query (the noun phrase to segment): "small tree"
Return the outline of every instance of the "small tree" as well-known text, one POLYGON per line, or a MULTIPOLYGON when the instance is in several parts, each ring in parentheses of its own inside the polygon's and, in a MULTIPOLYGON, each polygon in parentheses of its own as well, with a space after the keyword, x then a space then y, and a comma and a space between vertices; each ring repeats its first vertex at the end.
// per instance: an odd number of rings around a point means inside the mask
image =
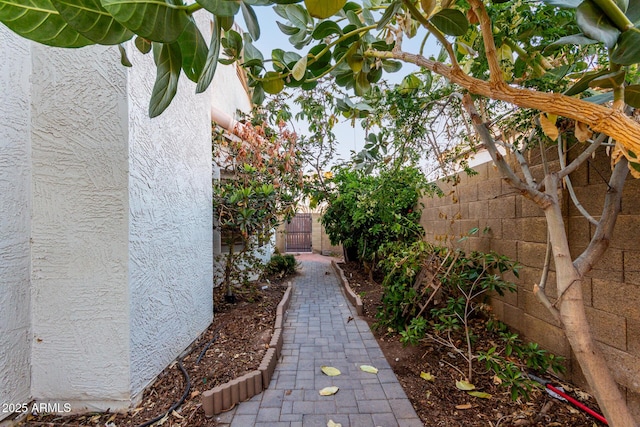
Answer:
POLYGON ((264 114, 256 113, 251 122, 237 124, 230 138, 219 132, 214 132, 214 158, 219 163, 222 179, 213 181, 213 207, 217 227, 220 231, 223 243, 229 248, 229 252, 220 256, 224 264, 222 280, 225 286, 227 298, 233 299, 233 286, 247 282, 252 275, 261 273, 263 265, 257 254, 271 239, 279 223, 294 214, 301 190, 300 157, 296 150, 297 136, 285 129, 283 121, 278 121, 276 130, 270 127, 264 114))

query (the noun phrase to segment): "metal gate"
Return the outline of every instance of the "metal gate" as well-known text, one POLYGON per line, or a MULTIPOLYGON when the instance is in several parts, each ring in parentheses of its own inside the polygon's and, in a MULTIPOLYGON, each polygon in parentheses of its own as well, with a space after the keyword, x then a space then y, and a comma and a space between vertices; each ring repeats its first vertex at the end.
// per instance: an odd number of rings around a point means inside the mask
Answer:
POLYGON ((286 226, 286 252, 312 252, 312 215, 309 213, 298 213, 286 226))

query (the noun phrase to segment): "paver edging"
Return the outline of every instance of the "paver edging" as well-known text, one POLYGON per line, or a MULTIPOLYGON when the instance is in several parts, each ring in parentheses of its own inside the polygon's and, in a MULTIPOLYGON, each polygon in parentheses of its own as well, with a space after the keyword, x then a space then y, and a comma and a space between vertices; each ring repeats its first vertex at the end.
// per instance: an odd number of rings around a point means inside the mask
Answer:
POLYGON ((293 288, 293 283, 288 281, 288 287, 276 310, 276 319, 269 347, 263 358, 259 368, 224 384, 215 387, 202 393, 201 401, 206 417, 209 418, 231 409, 238 403, 249 399, 267 389, 282 351, 283 341, 283 323, 285 314, 290 304, 293 288))
POLYGON ((337 264, 333 259, 331 263, 339 279, 339 280, 345 291, 347 298, 356 309, 356 311, 359 316, 363 316, 364 313, 362 299, 352 290, 346 277, 343 271, 337 264))

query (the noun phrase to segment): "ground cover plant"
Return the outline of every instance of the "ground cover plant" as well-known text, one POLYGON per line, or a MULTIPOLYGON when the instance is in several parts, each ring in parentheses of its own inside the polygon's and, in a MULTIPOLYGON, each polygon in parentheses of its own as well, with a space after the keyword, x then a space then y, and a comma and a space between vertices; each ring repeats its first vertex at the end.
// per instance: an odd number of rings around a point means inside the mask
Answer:
POLYGON ((400 342, 406 345, 416 345, 422 342, 429 342, 449 350, 466 363, 462 387, 474 388, 474 377, 479 364, 483 364, 511 394, 512 399, 522 398, 527 399, 533 383, 527 376, 527 370, 543 376, 549 370, 559 373, 565 372, 561 359, 539 348, 535 343, 523 344, 517 334, 510 333, 505 325, 492 317, 488 299, 493 292, 501 295, 515 290, 515 285, 504 278, 510 273, 517 277, 518 265, 509 259, 494 252, 486 253, 474 251, 467 254, 460 250, 434 246, 421 241, 411 245, 385 250, 382 263, 385 274, 381 284, 383 289, 382 299, 376 315, 378 328, 393 330, 398 333, 400 342), (478 348, 486 348, 487 343, 478 343, 479 327, 495 333, 498 344, 491 346, 485 351, 478 348))

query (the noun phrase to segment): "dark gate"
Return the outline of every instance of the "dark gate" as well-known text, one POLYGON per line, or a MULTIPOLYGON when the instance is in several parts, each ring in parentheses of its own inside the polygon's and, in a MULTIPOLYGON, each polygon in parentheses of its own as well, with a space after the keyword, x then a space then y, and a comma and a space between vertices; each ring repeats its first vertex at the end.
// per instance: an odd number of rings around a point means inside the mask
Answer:
POLYGON ((286 252, 312 252, 312 215, 309 213, 298 213, 286 226, 286 252))

